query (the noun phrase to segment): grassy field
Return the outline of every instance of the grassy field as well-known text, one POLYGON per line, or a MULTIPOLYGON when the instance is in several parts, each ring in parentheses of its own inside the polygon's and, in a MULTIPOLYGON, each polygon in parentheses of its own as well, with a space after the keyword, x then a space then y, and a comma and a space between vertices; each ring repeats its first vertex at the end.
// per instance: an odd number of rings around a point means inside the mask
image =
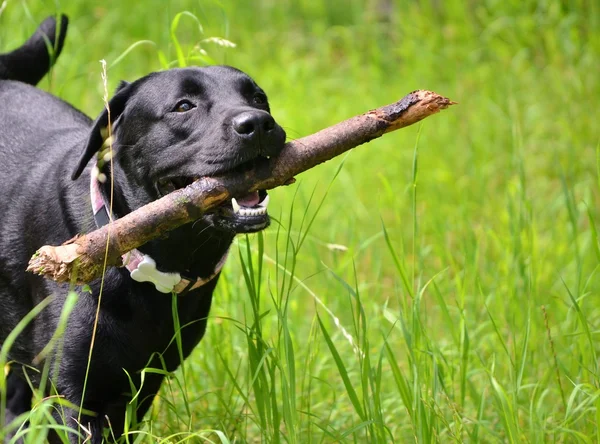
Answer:
POLYGON ((274 115, 293 139, 353 115, 396 100, 414 89, 430 89, 456 100, 459 105, 416 126, 392 134, 300 176, 297 184, 271 192, 273 226, 261 235, 239 237, 217 291, 207 335, 181 370, 170 376, 145 423, 129 433, 128 442, 356 442, 600 442, 600 242, 600 5, 593 0, 367 1, 264 0, 260 1, 169 1, 42 2, 9 0, 0 16, 0 50, 17 47, 46 15, 61 11, 71 16, 71 26, 65 49, 51 76, 40 85, 94 116, 103 108, 99 59, 109 62, 109 86, 178 64, 178 48, 185 64, 228 63, 249 72, 268 93, 274 115), (227 48, 209 37, 224 37, 238 46, 227 48))

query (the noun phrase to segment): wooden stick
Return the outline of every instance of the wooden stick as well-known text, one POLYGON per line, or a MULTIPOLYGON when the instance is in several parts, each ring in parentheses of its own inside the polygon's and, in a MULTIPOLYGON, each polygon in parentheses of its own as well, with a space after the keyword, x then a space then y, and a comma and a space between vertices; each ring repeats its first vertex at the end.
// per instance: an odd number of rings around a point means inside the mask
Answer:
POLYGON ((109 266, 122 266, 121 256, 168 231, 195 220, 232 197, 244 195, 252 191, 270 189, 294 182, 294 176, 351 149, 381 136, 386 133, 411 125, 455 103, 448 99, 430 91, 418 90, 407 95, 396 103, 367 112, 300 139, 286 143, 281 154, 265 161, 246 173, 202 178, 182 189, 173 192, 101 228, 86 235, 77 236, 61 246, 42 246, 31 259, 27 270, 47 277, 59 282, 75 281, 79 283, 85 283, 101 276, 105 255, 109 266))

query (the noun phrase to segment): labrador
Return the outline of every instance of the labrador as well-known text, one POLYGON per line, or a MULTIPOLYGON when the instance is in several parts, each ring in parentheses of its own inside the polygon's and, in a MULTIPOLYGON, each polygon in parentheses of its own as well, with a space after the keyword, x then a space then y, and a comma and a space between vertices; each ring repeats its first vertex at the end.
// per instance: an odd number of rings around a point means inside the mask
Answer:
MULTIPOLYGON (((77 408, 56 413, 56 420, 99 444, 108 422, 117 437, 123 432, 126 407, 133 396, 129 378, 139 390, 137 416, 141 419, 149 408, 164 376, 147 372, 142 385, 140 371, 148 366, 173 371, 182 363, 175 335, 179 335, 184 358, 204 336, 213 293, 235 234, 260 231, 269 225, 267 192, 260 191, 233 199, 213 212, 139 248, 126 257, 127 267, 107 269, 102 288, 100 279, 74 289, 79 295, 58 346, 50 354, 41 354, 56 332, 70 287, 25 272, 28 260, 41 245, 59 244, 77 235, 93 230, 203 176, 245 171, 283 150, 286 132, 272 118, 266 94, 247 74, 228 66, 191 67, 155 72, 130 83, 123 82, 95 122, 66 102, 35 87, 61 51, 67 27, 67 17, 48 18, 22 47, 0 56, 0 325, 0 344, 30 311, 45 300, 47 304, 17 337, 8 354, 11 364, 7 379, 6 403, 6 424, 31 409, 31 383, 39 385, 41 368, 49 364, 52 387, 72 405, 86 409, 82 415, 77 408), (95 341, 88 372, 88 359, 96 317, 95 341), (176 318, 171 308, 176 297, 176 318), (174 320, 184 327, 176 331, 174 320), (47 48, 55 48, 51 57, 47 48)), ((81 440, 74 432, 68 435, 72 443, 81 440)))

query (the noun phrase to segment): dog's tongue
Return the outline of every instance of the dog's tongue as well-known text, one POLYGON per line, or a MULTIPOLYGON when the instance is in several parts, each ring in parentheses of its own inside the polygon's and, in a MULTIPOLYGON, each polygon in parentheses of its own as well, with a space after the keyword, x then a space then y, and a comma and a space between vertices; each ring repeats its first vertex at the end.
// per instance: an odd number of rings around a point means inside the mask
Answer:
POLYGON ((236 199, 239 205, 246 207, 252 207, 258 204, 260 200, 258 191, 255 191, 237 199, 236 199))

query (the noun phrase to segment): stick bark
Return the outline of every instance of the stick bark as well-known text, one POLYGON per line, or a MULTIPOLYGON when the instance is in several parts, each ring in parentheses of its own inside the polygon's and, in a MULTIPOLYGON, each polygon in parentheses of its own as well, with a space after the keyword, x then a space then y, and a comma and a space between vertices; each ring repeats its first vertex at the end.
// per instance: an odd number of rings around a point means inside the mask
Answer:
POLYGON ((407 95, 397 102, 351 118, 313 134, 287 143, 279 156, 270 158, 246 173, 202 178, 182 189, 173 192, 97 230, 85 235, 79 235, 59 246, 43 246, 32 256, 27 270, 60 282, 88 283, 102 275, 105 258, 107 266, 122 266, 121 256, 166 232, 193 221, 233 197, 243 195, 253 191, 270 189, 293 182, 296 175, 358 146, 390 132, 413 124, 456 103, 431 91, 419 90, 407 95))

